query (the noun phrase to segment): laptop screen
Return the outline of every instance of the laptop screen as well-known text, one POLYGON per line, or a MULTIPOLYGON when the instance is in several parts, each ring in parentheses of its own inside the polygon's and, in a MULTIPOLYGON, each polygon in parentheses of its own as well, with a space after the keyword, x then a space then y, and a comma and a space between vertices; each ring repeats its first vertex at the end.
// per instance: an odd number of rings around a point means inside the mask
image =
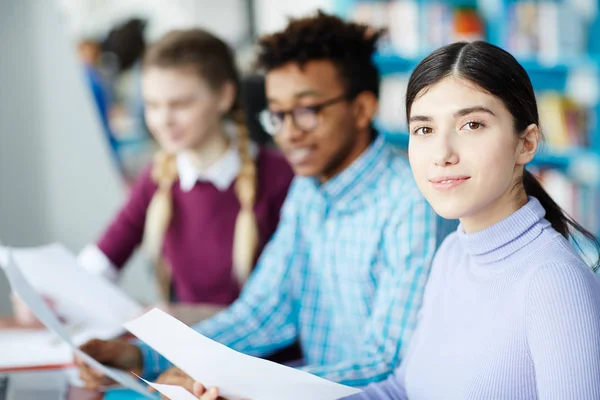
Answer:
POLYGON ((11 375, 8 375, 0 377, 0 400, 40 400, 44 399, 53 400, 66 400, 67 396, 67 385, 60 387, 53 385, 46 386, 37 384, 33 384, 33 382, 27 382, 22 379, 17 379, 11 375))

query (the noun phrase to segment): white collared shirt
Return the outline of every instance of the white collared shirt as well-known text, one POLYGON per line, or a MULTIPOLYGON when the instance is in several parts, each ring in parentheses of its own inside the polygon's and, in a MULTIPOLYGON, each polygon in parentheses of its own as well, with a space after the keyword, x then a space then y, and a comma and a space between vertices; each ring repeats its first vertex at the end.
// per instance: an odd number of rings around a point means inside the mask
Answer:
MULTIPOLYGON (((177 155, 176 161, 181 190, 188 193, 198 181, 202 181, 211 183, 220 191, 226 191, 234 181, 240 172, 241 164, 237 142, 238 128, 236 124, 228 120, 224 125, 225 135, 229 137, 230 143, 229 147, 225 153, 213 164, 203 171, 199 171, 193 164, 188 155, 181 153, 177 155)), ((254 160, 258 153, 258 146, 254 143, 250 141, 249 148, 250 155, 254 160)))
MULTIPOLYGON (((177 155, 176 162, 180 183, 180 187, 183 192, 189 192, 195 186, 196 182, 201 181, 212 183, 219 191, 223 192, 229 189, 239 173, 241 166, 241 161, 237 144, 235 140, 231 140, 231 144, 223 156, 205 170, 200 172, 193 164, 187 155, 183 153, 177 155)), ((81 265, 93 274, 102 276, 113 282, 117 281, 119 276, 119 271, 99 248, 95 245, 88 245, 79 253, 78 260, 81 265)), ((255 143, 251 142, 249 146, 249 152, 251 157, 255 159, 258 153, 258 147, 255 143)))
POLYGON ((181 190, 188 193, 198 181, 202 181, 212 183, 219 191, 226 191, 231 185, 236 178, 241 168, 241 161, 236 147, 230 146, 222 157, 205 170, 201 171, 196 168, 187 154, 183 153, 177 155, 176 159, 177 169, 179 177, 181 190))

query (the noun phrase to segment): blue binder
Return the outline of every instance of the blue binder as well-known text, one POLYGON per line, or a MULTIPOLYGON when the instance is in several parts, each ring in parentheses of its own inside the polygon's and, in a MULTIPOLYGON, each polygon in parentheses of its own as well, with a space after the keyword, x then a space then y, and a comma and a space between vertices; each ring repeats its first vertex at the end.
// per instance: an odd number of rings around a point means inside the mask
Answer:
MULTIPOLYGON (((126 389, 122 389, 118 388, 116 389, 111 389, 105 393, 104 400, 148 400, 148 397, 145 397, 138 393, 132 390, 126 389)), ((159 394, 155 393, 153 398, 159 400, 160 398, 159 394)))

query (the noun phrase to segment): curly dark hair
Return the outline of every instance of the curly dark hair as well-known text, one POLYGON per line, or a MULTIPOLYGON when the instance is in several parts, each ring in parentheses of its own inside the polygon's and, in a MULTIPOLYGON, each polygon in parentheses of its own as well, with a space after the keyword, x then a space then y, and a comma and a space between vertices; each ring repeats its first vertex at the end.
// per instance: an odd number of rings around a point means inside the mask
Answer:
POLYGON ((291 62, 296 63, 301 67, 311 60, 329 60, 334 63, 346 88, 348 95, 353 97, 364 91, 372 92, 375 96, 379 96, 379 72, 373 61, 373 55, 377 47, 377 43, 383 32, 358 23, 347 22, 335 16, 327 14, 319 10, 315 16, 296 19, 291 19, 285 30, 259 38, 257 43, 259 48, 257 63, 257 67, 268 72, 291 62))

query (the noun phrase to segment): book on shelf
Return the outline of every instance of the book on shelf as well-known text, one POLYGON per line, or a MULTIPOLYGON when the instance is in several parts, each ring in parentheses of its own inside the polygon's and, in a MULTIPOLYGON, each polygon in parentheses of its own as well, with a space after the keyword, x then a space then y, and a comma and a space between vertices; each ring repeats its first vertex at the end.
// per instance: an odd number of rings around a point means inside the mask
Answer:
MULTIPOLYGON (((383 47, 405 58, 416 58, 446 44, 458 41, 485 40, 484 18, 478 7, 456 6, 443 1, 398 0, 392 1, 371 1, 359 0, 354 3, 349 13, 349 18, 379 28, 387 28, 389 34, 383 42, 383 47)), ((593 8, 593 0, 563 1, 526 1, 505 2, 505 21, 496 21, 493 15, 488 15, 488 25, 503 24, 502 33, 498 44, 516 56, 522 58, 536 58, 543 64, 554 64, 561 60, 586 55, 588 48, 593 48, 595 36, 590 34, 597 23, 597 7, 593 8)))
POLYGON ((596 189, 577 184, 559 171, 551 169, 532 171, 538 178, 543 187, 557 204, 571 217, 589 231, 597 235, 600 230, 600 216, 597 211, 600 209, 600 193, 596 189))
POLYGON ((464 40, 470 41, 481 40, 485 38, 482 18, 475 8, 461 7, 454 7, 441 1, 424 2, 413 0, 399 0, 395 1, 356 1, 349 15, 352 20, 370 25, 376 28, 387 28, 388 34, 381 44, 384 51, 388 51, 399 55, 405 58, 415 59, 435 49, 452 42, 464 40))
POLYGON ((388 25, 391 46, 395 52, 409 58, 415 58, 419 57, 421 42, 422 41, 419 29, 419 9, 418 4, 414 1, 396 1, 387 5, 389 18, 388 25))
POLYGON ((587 109, 579 105, 571 99, 559 93, 553 92, 538 93, 538 106, 540 117, 542 132, 549 147, 556 150, 563 150, 574 147, 586 147, 589 143, 587 132, 588 128, 587 124, 589 117, 587 109))
POLYGON ((507 7, 507 25, 505 41, 505 48, 515 56, 527 58, 533 57, 537 58, 543 63, 552 64, 561 59, 582 55, 586 53, 587 40, 586 36, 589 23, 586 20, 586 16, 582 9, 569 2, 562 2, 544 1, 540 2, 528 1, 510 2, 507 7))

